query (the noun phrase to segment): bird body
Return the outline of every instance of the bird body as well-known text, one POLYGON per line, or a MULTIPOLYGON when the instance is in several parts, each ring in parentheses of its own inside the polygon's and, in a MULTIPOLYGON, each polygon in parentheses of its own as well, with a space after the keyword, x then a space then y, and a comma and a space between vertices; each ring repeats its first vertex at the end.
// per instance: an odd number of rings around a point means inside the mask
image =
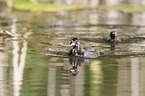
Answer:
POLYGON ((73 49, 69 51, 69 54, 67 55, 72 56, 80 56, 86 58, 98 58, 100 56, 96 49, 89 47, 80 47, 80 44, 78 39, 77 38, 73 38, 72 40, 71 38, 71 43, 70 43, 73 47, 73 49))

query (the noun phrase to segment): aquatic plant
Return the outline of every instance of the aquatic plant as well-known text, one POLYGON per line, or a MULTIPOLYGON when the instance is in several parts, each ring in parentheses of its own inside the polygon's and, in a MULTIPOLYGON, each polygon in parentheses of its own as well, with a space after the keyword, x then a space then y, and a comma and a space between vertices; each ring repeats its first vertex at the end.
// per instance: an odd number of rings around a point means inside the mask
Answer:
POLYGON ((73 10, 78 9, 83 7, 84 6, 70 5, 58 4, 54 4, 50 2, 45 3, 41 3, 34 0, 14 0, 16 1, 12 0, 7 0, 7 2, 10 8, 11 6, 13 9, 22 10, 38 11, 49 12, 56 12, 66 10, 73 10))
POLYGON ((133 13, 144 12, 145 10, 145 6, 141 5, 137 5, 125 4, 119 4, 117 5, 111 6, 107 6, 103 5, 99 7, 99 9, 104 10, 115 10, 120 11, 124 13, 133 13))

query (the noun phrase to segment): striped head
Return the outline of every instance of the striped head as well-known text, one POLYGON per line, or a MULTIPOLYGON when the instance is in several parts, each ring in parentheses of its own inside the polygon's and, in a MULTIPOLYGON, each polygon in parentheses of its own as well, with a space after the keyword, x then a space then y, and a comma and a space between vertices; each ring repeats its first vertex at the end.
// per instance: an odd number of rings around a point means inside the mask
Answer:
POLYGON ((80 42, 79 42, 78 38, 72 38, 70 44, 71 45, 75 47, 79 46, 80 42))

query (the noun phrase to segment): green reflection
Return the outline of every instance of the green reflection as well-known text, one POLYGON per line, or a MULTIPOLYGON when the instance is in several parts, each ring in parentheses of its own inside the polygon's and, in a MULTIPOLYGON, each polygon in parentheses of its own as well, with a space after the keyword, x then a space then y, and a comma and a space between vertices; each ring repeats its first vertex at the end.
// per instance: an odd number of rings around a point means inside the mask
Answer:
POLYGON ((145 6, 141 5, 137 5, 125 4, 117 4, 119 5, 109 6, 100 6, 100 9, 107 10, 116 10, 126 13, 133 13, 144 12, 145 10, 145 6))

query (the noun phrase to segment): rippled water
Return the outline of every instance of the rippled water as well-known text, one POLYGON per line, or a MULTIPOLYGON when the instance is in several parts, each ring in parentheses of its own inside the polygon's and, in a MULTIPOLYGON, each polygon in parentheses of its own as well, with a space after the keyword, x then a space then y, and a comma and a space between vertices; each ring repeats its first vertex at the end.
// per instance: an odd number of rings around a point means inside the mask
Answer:
POLYGON ((15 37, 11 38, 0 38, 0 74, 0 95, 3 96, 144 96, 145 80, 144 72, 145 66, 145 60, 144 56, 145 52, 145 26, 144 22, 145 18, 143 18, 144 14, 143 13, 135 14, 125 14, 115 11, 116 16, 112 11, 103 12, 105 11, 89 10, 67 11, 56 13, 25 12, 15 11, 10 11, 7 9, 3 9, 0 15, 0 30, 4 29, 9 31, 15 34, 15 37), (96 49, 104 54, 104 55, 99 58, 95 59, 87 59, 76 57, 68 57, 67 54, 71 48, 70 43, 70 39, 74 37, 78 37, 82 46, 90 46, 96 49), (109 36, 110 31, 114 30, 118 32, 118 37, 123 41, 111 46, 111 43, 105 42, 105 38, 109 36))

